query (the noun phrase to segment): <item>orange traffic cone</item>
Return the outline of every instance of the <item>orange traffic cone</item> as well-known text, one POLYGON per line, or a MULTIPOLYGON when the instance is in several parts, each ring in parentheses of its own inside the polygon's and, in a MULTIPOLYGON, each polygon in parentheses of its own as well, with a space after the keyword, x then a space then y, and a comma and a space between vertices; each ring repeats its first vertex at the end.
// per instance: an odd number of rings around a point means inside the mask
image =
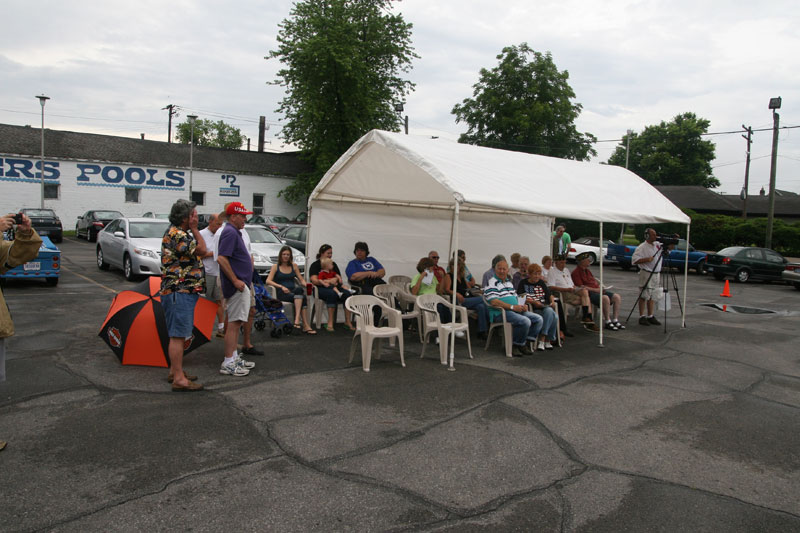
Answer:
POLYGON ((722 297, 732 297, 730 290, 729 280, 726 280, 723 292, 719 295, 722 297))

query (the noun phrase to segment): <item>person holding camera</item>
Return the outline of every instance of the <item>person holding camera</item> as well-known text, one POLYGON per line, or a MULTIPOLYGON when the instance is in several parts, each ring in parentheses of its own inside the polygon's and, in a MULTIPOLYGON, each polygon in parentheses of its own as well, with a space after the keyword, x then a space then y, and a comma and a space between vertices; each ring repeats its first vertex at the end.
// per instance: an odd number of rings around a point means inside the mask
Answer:
MULTIPOLYGON (((23 213, 0 216, 0 235, 16 226, 13 241, 0 240, 0 273, 4 273, 8 270, 36 258, 38 254, 42 241, 31 225, 31 220, 23 213)), ((5 302, 2 290, 0 288, 0 383, 6 380, 5 368, 5 339, 14 334, 14 327, 10 312, 5 302)), ((0 441, 0 450, 4 449, 6 445, 5 441, 0 441)))
POLYGON ((639 280, 640 296, 638 300, 639 314, 640 312, 639 324, 644 326, 655 325, 660 325, 654 314, 655 302, 661 298, 662 294, 660 275, 662 261, 660 255, 663 245, 657 241, 658 233, 653 229, 648 227, 645 231, 645 241, 640 244, 633 253, 631 262, 639 267, 639 280))

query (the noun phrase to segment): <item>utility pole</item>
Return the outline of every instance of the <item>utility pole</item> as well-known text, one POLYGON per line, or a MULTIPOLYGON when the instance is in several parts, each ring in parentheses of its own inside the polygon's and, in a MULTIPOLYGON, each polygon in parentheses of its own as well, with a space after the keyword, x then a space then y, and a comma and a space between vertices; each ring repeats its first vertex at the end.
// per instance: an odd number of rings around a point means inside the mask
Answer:
POLYGON ((752 136, 753 131, 751 127, 746 127, 742 124, 742 128, 747 132, 747 135, 741 135, 747 142, 745 175, 743 188, 740 196, 742 200, 742 218, 747 219, 747 198, 749 194, 748 183, 749 185, 749 173, 751 152, 752 136))
POLYGON ((771 248, 774 214, 774 203, 776 180, 776 170, 779 124, 779 115, 776 110, 781 108, 781 97, 771 98, 768 106, 773 112, 773 135, 770 174, 769 195, 769 202, 767 228, 765 243, 765 248, 771 248))
MULTIPOLYGON (((626 138, 627 142, 626 147, 626 154, 625 167, 627 171, 629 164, 630 142, 633 131, 628 128, 626 138)), ((618 244, 624 244, 624 238, 625 224, 622 222, 621 226, 619 239, 618 244)), ((602 249, 602 243, 600 243, 601 251, 602 249)))
POLYGON ((171 128, 173 115, 177 115, 177 108, 174 104, 170 104, 161 110, 168 110, 168 143, 171 143, 171 128))

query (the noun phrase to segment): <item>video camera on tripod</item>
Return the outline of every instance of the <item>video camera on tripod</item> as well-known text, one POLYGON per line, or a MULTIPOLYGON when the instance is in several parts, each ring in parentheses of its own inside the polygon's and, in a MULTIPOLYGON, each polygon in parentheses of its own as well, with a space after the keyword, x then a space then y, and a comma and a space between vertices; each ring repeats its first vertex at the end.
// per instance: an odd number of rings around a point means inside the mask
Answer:
POLYGON ((678 244, 679 240, 679 235, 675 234, 669 235, 660 233, 656 233, 656 241, 661 243, 665 246, 673 246, 678 244))

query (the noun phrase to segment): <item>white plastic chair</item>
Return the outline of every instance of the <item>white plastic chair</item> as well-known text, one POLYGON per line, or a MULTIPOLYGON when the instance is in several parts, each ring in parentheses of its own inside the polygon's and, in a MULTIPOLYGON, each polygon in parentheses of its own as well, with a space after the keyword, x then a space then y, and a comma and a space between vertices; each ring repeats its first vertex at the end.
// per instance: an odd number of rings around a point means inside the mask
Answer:
POLYGON ((425 327, 421 357, 423 359, 429 335, 435 331, 438 333, 439 342, 440 360, 443 365, 447 365, 449 339, 453 331, 464 331, 468 347, 469 358, 472 358, 467 309, 462 306, 455 306, 440 296, 435 294, 417 295, 417 306, 424 316, 425 327), (450 322, 446 323, 441 322, 437 308, 439 303, 449 308, 456 318, 455 324, 450 322))
MULTIPOLYGON (((495 328, 502 327, 503 340, 506 357, 512 357, 512 325, 506 320, 505 311, 500 309, 502 320, 501 322, 496 322, 492 321, 489 326, 485 348, 485 351, 488 351, 495 328)), ((486 298, 482 296, 487 309, 492 307, 486 298)))
POLYGON ((401 365, 405 367, 403 352, 403 334, 401 314, 398 310, 389 307, 376 297, 367 295, 358 295, 350 297, 345 303, 346 307, 356 316, 356 329, 351 345, 348 363, 351 363, 354 357, 356 340, 361 336, 362 366, 364 371, 369 373, 374 339, 378 339, 376 350, 376 359, 380 359, 381 343, 381 338, 396 338, 399 345, 399 350, 401 365), (382 314, 388 317, 389 327, 380 327, 375 325, 373 310, 375 306, 381 307, 382 314))
POLYGON ((393 275, 388 278, 388 283, 394 285, 404 288, 406 283, 410 284, 412 278, 408 276, 402 275, 393 275))
POLYGON ((412 295, 402 290, 399 286, 391 284, 377 285, 373 290, 373 294, 387 305, 393 308, 400 307, 401 317, 403 320, 410 319, 416 319, 421 343, 423 338, 423 326, 422 315, 417 306, 416 298, 412 295))

